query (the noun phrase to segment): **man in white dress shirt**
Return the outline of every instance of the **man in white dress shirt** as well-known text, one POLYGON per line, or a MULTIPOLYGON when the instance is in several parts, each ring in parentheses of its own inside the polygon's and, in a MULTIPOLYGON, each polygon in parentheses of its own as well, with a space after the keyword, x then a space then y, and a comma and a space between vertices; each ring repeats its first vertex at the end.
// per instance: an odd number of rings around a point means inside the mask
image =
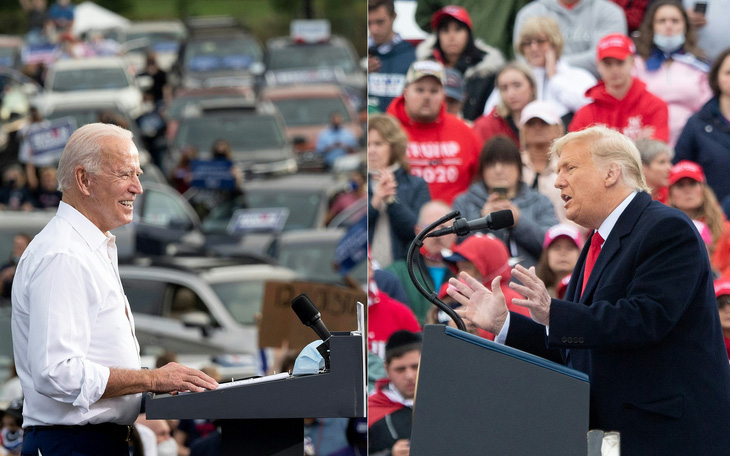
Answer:
POLYGON ((119 279, 115 238, 109 231, 132 221, 134 199, 141 193, 139 156, 130 131, 109 124, 89 124, 78 129, 68 141, 59 163, 58 178, 63 197, 56 215, 26 249, 18 265, 12 292, 12 327, 15 362, 25 397, 24 408, 25 439, 22 454, 51 456, 59 454, 98 455, 128 455, 129 428, 140 411, 141 393, 148 391, 163 393, 216 389, 217 382, 202 372, 174 363, 155 370, 142 370, 132 314, 119 279))

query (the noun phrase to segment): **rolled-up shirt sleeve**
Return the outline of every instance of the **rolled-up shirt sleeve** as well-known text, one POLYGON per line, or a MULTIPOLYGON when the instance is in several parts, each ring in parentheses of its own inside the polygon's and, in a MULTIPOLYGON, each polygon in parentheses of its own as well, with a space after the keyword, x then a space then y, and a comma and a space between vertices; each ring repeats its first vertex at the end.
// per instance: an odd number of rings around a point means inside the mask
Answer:
POLYGON ((37 392, 54 400, 71 404, 85 411, 103 396, 109 377, 109 368, 88 359, 88 351, 94 328, 103 300, 100 290, 93 281, 88 279, 92 275, 88 266, 83 264, 78 257, 58 253, 43 258, 30 279, 28 288, 33 309, 30 313, 28 356, 34 385, 37 392))

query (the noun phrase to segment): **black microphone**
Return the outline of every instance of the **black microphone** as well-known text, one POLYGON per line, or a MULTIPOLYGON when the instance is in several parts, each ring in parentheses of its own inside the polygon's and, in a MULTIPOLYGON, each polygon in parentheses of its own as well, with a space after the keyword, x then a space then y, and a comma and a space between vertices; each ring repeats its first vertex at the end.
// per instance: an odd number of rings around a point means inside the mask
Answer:
POLYGON ((454 233, 460 236, 465 235, 473 231, 477 231, 487 229, 496 230, 512 226, 514 223, 514 218, 511 210, 502 210, 488 214, 486 217, 468 221, 462 218, 456 219, 451 227, 436 230, 428 234, 428 237, 436 237, 454 233))
POLYGON ((307 295, 303 293, 294 298, 291 304, 293 310, 304 325, 311 327, 320 338, 329 346, 330 333, 321 319, 321 315, 319 311, 307 295))

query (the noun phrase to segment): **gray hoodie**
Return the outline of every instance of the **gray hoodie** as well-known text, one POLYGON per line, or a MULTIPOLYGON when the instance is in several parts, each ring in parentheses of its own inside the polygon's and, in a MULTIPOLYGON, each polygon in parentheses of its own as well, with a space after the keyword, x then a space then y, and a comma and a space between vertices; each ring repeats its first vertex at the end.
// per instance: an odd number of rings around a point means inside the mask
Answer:
POLYGON ((516 43, 519 38, 521 28, 526 19, 537 16, 548 16, 554 18, 559 24, 564 40, 562 59, 571 65, 585 69, 600 78, 596 68, 596 48, 600 39, 607 35, 615 33, 627 34, 627 24, 625 14, 622 8, 608 0, 580 0, 572 9, 568 9, 561 5, 558 0, 536 0, 521 9, 516 16, 513 38, 516 43))
MULTIPOLYGON (((542 250, 542 246, 547 229, 559 222, 553 205, 547 197, 534 191, 522 181, 515 197, 510 201, 520 209, 520 218, 517 226, 494 231, 486 230, 502 240, 508 247, 512 256, 522 257, 520 263, 526 267, 536 265, 542 250)), ((486 187, 482 181, 473 183, 467 190, 455 199, 452 206, 453 210, 458 210, 463 218, 470 220, 482 217, 481 210, 489 195, 486 187)))

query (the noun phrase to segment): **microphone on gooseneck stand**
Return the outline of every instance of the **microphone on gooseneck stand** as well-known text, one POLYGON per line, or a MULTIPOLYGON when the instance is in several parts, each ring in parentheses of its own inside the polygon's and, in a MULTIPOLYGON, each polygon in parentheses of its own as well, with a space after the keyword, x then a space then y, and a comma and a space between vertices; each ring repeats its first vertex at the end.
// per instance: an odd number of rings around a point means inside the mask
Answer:
POLYGON ((510 210, 500 210, 502 211, 492 212, 485 217, 469 221, 462 218, 457 218, 454 222, 451 227, 436 230, 428 234, 427 237, 436 237, 454 233, 460 236, 465 235, 473 231, 479 231, 485 229, 496 230, 509 227, 514 224, 514 216, 510 210))
POLYGON ((329 340, 331 336, 330 332, 322 321, 320 312, 307 295, 303 293, 293 299, 291 305, 292 309, 296 314, 304 325, 312 328, 315 332, 324 342, 317 347, 317 349, 325 361, 325 368, 329 369, 330 355, 329 357, 330 347, 329 340))

